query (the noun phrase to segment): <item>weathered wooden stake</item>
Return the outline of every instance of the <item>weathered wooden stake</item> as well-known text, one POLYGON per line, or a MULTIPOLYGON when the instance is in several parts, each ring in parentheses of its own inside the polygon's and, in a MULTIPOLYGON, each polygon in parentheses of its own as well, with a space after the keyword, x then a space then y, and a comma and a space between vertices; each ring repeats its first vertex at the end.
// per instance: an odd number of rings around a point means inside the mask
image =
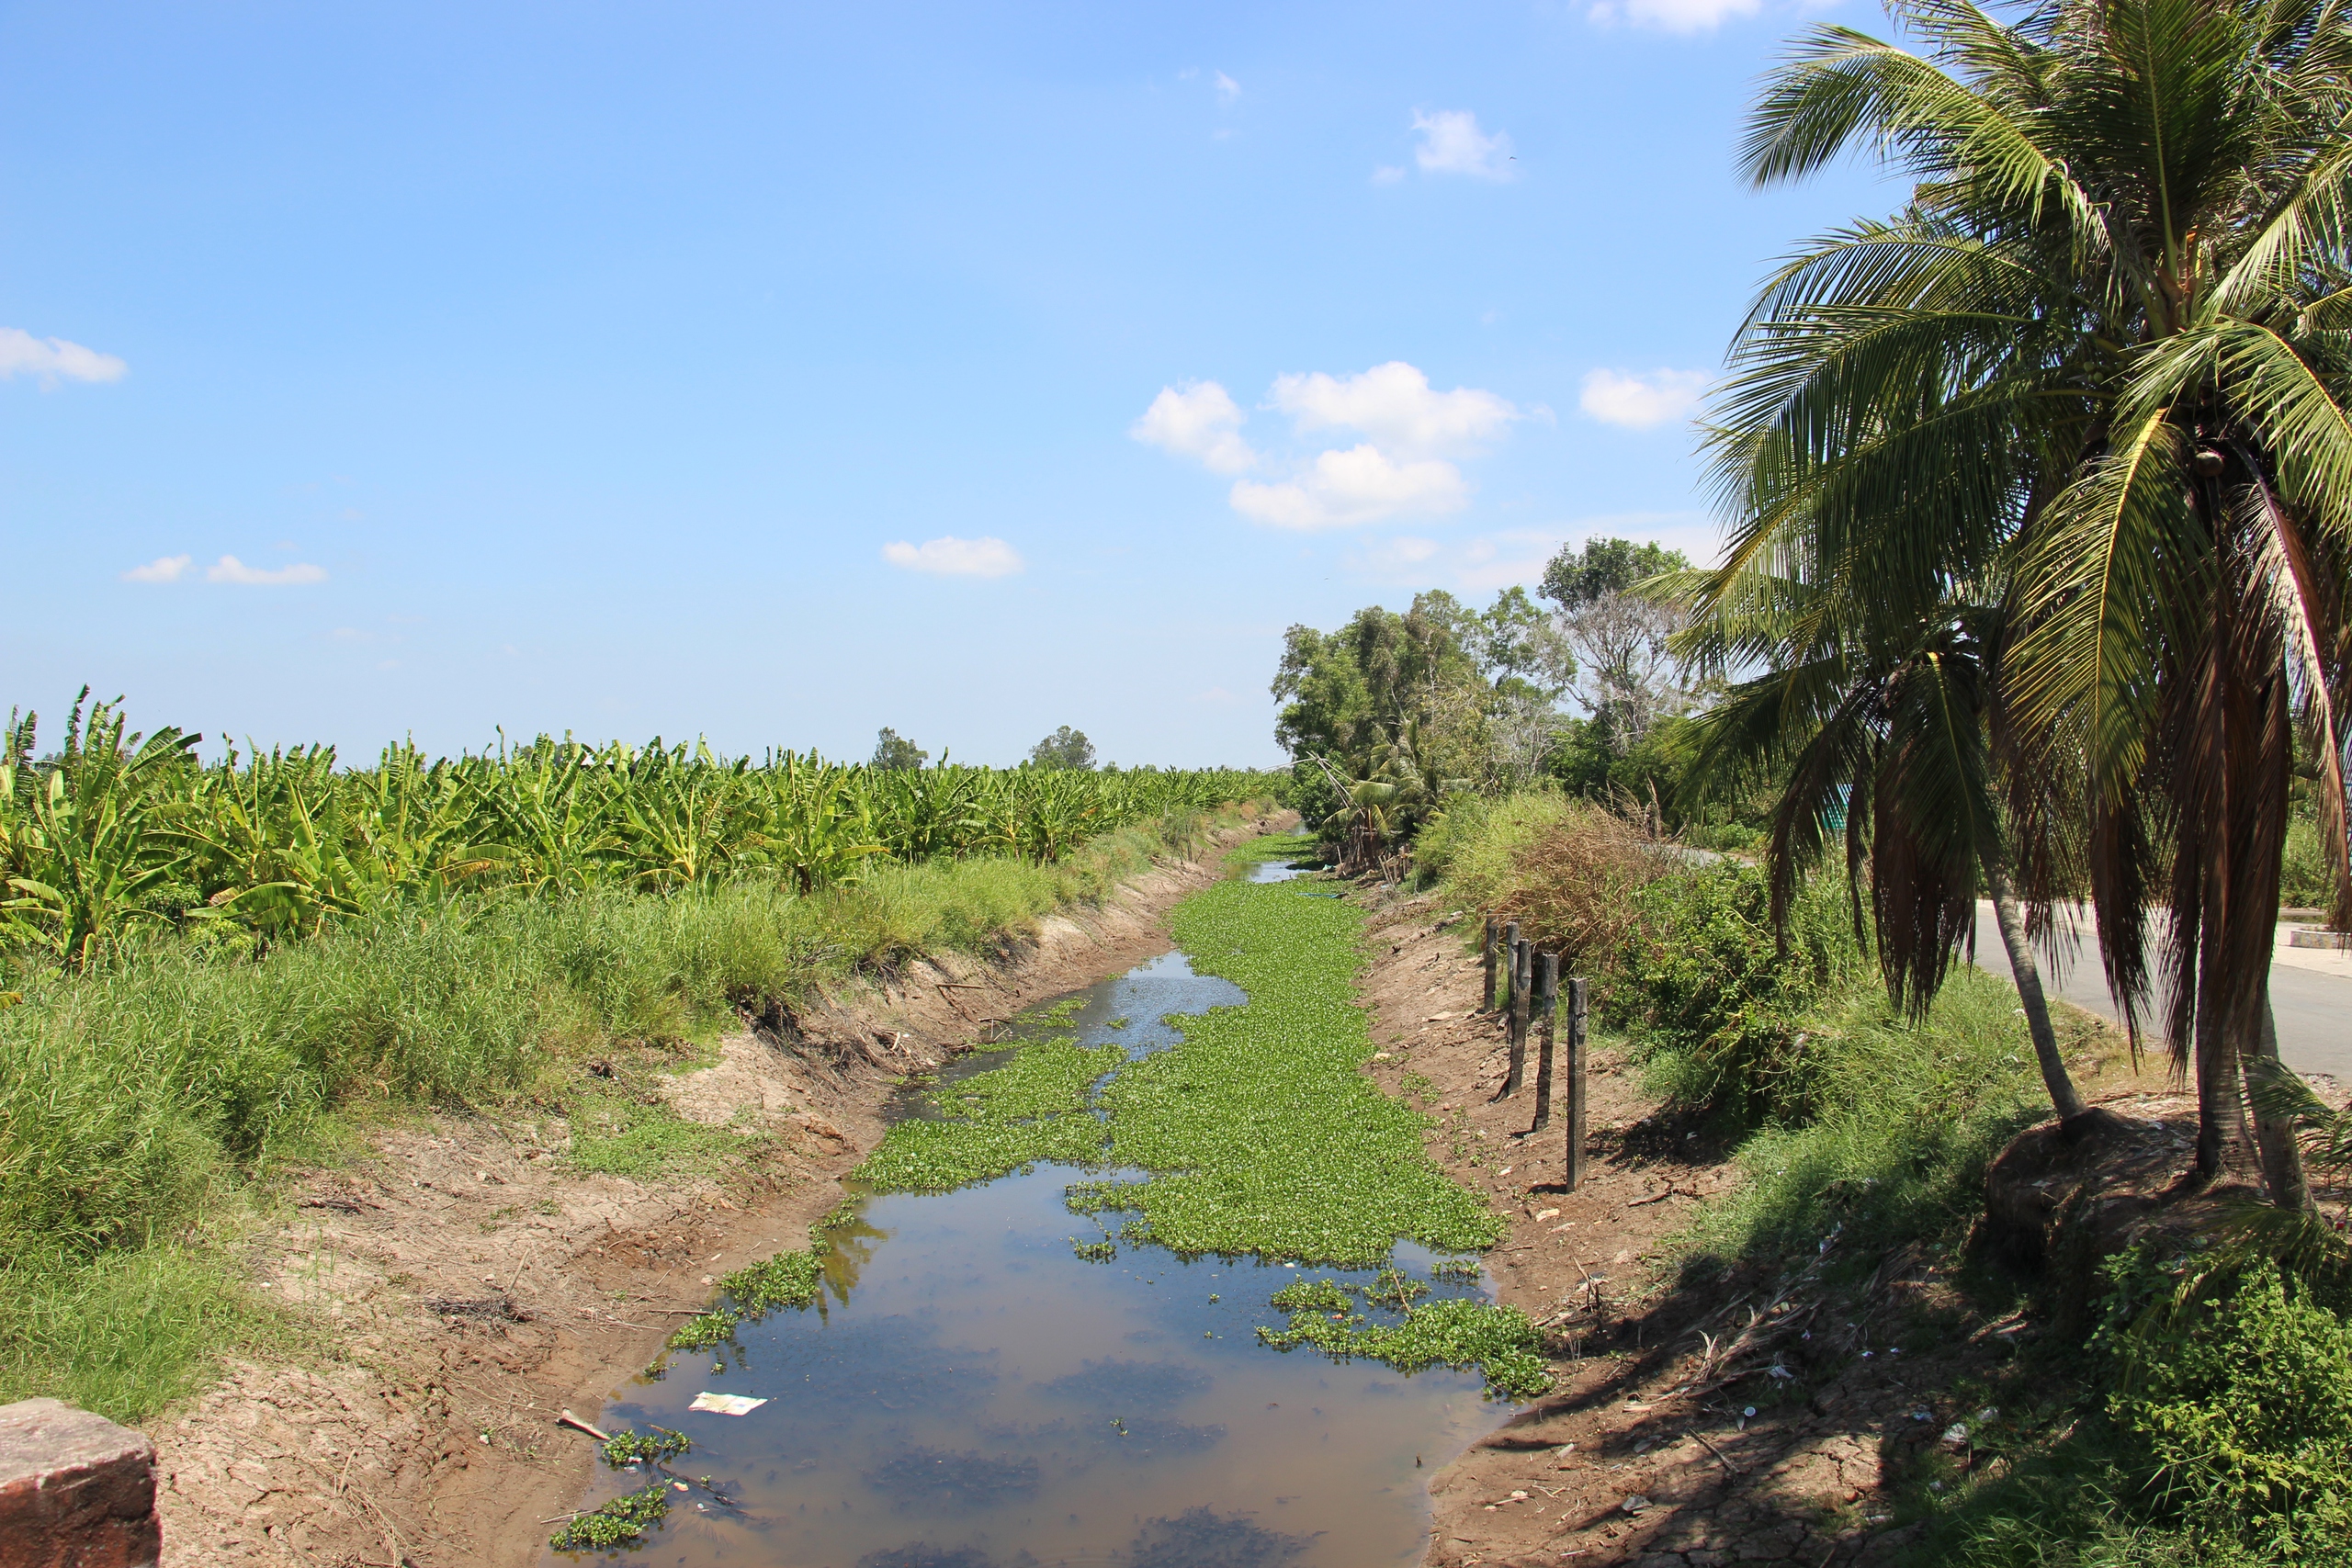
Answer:
POLYGON ((1521 938, 1513 942, 1511 972, 1512 987, 1509 1030, 1509 1051, 1507 1075, 1502 1093, 1505 1097, 1517 1093, 1524 1082, 1531 997, 1532 942, 1521 938))
POLYGON ((1513 998, 1509 989, 1515 975, 1517 947, 1520 942, 1520 929, 1516 920, 1505 924, 1502 929, 1500 947, 1498 956, 1504 971, 1505 994, 1500 1000, 1500 1006, 1507 1010, 1512 1006, 1513 998))
POLYGON ((1486 919, 1483 951, 1484 976, 1484 990, 1481 1012, 1492 1013, 1496 1000, 1497 934, 1497 922, 1490 917, 1486 919))
POLYGON ((1534 1009, 1540 1023, 1533 1119, 1529 1132, 1542 1131, 1549 1124, 1553 1087, 1557 1011, 1557 955, 1544 953, 1537 960, 1534 1009))
POLYGON ((1569 980, 1566 1069, 1566 1186, 1572 1192, 1579 1187, 1584 1168, 1587 1098, 1588 1015, 1588 981, 1581 976, 1569 980))

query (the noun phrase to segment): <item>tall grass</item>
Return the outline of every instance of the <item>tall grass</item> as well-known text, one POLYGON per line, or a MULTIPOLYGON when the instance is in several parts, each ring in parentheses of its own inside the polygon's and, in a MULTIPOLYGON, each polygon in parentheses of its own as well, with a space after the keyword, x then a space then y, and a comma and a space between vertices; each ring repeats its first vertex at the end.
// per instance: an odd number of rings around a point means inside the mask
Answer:
MULTIPOLYGON (((239 1294, 204 1235, 241 1192, 352 1115, 415 1105, 489 1108, 576 1079, 580 1060, 626 1043, 707 1038, 745 1008, 802 1001, 824 985, 888 973, 920 954, 1001 953, 1055 908, 1099 898, 1164 855, 1197 847, 1229 815, 1185 808, 1157 823, 1102 834, 1048 865, 1008 857, 873 866, 861 881, 801 895, 769 882, 688 885, 662 895, 601 887, 554 897, 514 891, 376 909, 325 925, 315 937, 250 952, 171 932, 152 933, 80 975, 51 966, 28 976, 18 1003, 0 1008, 0 1397, 61 1393, 130 1419, 175 1399, 207 1350, 253 1330, 227 1303, 239 1294), (129 1359, 105 1348, 119 1332, 73 1304, 128 1292, 152 1303, 125 1321, 153 1321, 129 1359)), ((580 1129, 578 1164, 641 1176, 707 1152, 680 1147, 673 1118, 619 1110, 615 1125, 580 1129)))

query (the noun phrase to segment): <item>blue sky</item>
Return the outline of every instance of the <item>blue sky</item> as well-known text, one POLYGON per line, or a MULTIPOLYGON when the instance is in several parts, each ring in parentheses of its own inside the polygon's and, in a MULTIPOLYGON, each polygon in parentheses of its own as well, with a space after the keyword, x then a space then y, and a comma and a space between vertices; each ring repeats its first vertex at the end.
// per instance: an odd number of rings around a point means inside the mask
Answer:
POLYGON ((1895 198, 1858 171, 1759 197, 1735 177, 1736 130, 1758 72, 1816 16, 1877 28, 1876 15, 1740 0, 1626 0, 1569 6, 116 6, 0 5, 0 520, 8 536, 4 701, 61 715, 79 684, 130 696, 134 720, 365 752, 404 733, 443 750, 545 730, 865 754, 882 724, 965 760, 1006 762, 1066 722, 1122 762, 1272 762, 1270 679, 1283 629, 1440 585, 1476 599, 1533 575, 1556 543, 1607 532, 1712 547, 1689 414, 1763 268, 1802 235, 1895 198))

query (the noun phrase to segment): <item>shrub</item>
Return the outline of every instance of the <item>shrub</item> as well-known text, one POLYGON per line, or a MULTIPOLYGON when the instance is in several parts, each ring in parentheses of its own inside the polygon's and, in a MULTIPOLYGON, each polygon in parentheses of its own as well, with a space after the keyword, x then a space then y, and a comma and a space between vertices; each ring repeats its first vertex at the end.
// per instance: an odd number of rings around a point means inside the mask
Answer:
POLYGON ((1726 861, 1650 880, 1634 890, 1616 962, 1608 969, 1601 999, 1607 1014, 1650 1051, 1672 1054, 1674 1095, 1684 1103, 1724 1110, 1752 1122, 1805 1115, 1819 1079, 1818 1053, 1807 1052, 1821 1028, 1809 1015, 1830 998, 1868 980, 1871 973, 1841 897, 1818 883, 1795 900, 1785 938, 1772 928, 1766 876, 1755 868, 1726 861))
POLYGON ((2225 1290, 2132 1318, 2135 1301, 2171 1283, 2141 1255, 2127 1255, 2111 1266, 2118 1286, 2110 1318, 2098 1338, 2109 1358, 2113 1385, 2108 1406, 2137 1495, 2160 1519, 2177 1521, 2194 1537, 2243 1547, 2265 1562, 2352 1562, 2352 1328, 2266 1259, 2250 1267, 2225 1290))

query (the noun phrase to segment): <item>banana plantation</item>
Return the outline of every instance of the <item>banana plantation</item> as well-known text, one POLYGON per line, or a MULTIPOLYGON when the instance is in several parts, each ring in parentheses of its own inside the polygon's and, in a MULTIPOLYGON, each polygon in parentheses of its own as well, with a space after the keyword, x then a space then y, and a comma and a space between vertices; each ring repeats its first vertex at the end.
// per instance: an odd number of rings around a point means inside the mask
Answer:
POLYGON ((1091 836, 1273 791, 1280 776, 1231 770, 1102 772, 959 765, 884 769, 827 761, 813 751, 726 759, 703 743, 591 746, 565 737, 449 758, 390 745, 368 767, 343 767, 330 746, 198 758, 199 737, 173 728, 131 733, 119 705, 76 703, 55 750, 40 754, 36 716, 13 713, 0 741, 0 949, 85 967, 143 929, 171 926, 278 941, 399 901, 628 888, 649 892, 753 882, 803 894, 856 879, 869 861, 918 863, 1000 855, 1048 865, 1091 836))

